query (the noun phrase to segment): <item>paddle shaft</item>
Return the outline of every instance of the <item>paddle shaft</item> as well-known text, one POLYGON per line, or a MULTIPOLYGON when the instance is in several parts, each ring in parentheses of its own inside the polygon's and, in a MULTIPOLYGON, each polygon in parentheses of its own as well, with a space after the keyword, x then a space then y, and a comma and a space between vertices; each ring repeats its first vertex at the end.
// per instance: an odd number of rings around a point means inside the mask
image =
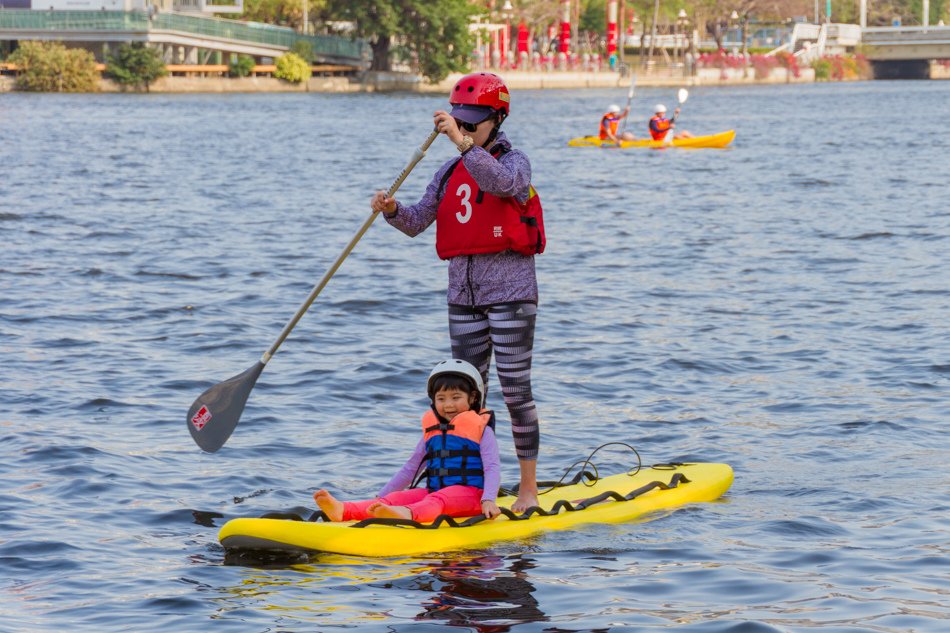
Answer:
POLYGON ((626 106, 627 110, 627 114, 624 118, 619 132, 617 136, 619 142, 624 132, 629 116, 629 112, 634 94, 636 79, 637 78, 636 73, 633 73, 631 81, 631 85, 628 91, 628 97, 626 106))
MULTIPOLYGON (((323 289, 375 220, 379 212, 373 211, 349 242, 323 277, 313 288, 307 298, 283 329, 275 342, 261 357, 260 362, 266 365, 323 289)), ((426 152, 439 134, 438 130, 434 130, 421 146, 417 148, 409 162, 392 184, 387 192, 387 197, 392 197, 412 170, 424 156, 426 152)))
MULTIPOLYGON (((668 133, 664 139, 667 144, 671 145, 675 137, 674 126, 678 115, 674 114, 670 121, 670 127, 668 133)), ((685 88, 681 88, 678 92, 677 96, 680 112, 682 106, 686 101, 688 97, 688 92, 685 88)))

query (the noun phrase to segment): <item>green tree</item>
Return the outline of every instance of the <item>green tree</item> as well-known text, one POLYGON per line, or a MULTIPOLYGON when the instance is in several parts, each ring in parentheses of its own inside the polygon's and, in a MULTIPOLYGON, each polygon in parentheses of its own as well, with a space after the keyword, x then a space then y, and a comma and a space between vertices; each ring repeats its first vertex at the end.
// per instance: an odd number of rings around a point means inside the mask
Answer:
POLYGON ((309 41, 300 39, 294 42, 291 48, 291 51, 307 62, 313 63, 314 58, 312 45, 309 41))
POLYGON ((228 71, 229 76, 234 77, 246 77, 250 75, 256 64, 254 58, 248 55, 241 54, 230 61, 228 71))
POLYGON ((245 0, 242 19, 292 27, 298 30, 302 30, 303 20, 303 2, 307 1, 309 20, 311 21, 325 8, 326 0, 245 0))
POLYGON ((479 11, 478 7, 466 0, 329 0, 325 17, 335 20, 352 21, 356 26, 355 36, 368 40, 373 50, 372 70, 390 70, 394 59, 407 62, 429 80, 435 82, 442 80, 451 72, 465 70, 474 46, 469 30, 470 17, 479 11))
POLYGON ((156 49, 148 47, 141 43, 122 43, 113 55, 109 55, 107 59, 106 75, 111 78, 119 84, 144 87, 147 93, 151 83, 157 79, 168 74, 160 52, 156 49))
POLYGON ((292 83, 300 83, 307 80, 311 77, 312 71, 309 63, 296 54, 289 51, 277 59, 276 64, 275 77, 292 83))
POLYGON ((9 56, 7 61, 17 65, 19 69, 16 86, 20 90, 46 92, 96 92, 99 75, 92 53, 83 49, 67 48, 61 43, 25 41, 9 56))

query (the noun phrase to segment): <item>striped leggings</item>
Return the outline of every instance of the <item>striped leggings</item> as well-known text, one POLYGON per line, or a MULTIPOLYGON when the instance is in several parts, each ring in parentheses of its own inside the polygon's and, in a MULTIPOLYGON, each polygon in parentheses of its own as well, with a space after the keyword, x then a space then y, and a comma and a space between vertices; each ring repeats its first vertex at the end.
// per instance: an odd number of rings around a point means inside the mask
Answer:
POLYGON ((537 306, 529 302, 513 302, 481 308, 455 305, 448 306, 449 330, 453 357, 470 363, 479 370, 487 389, 491 356, 494 349, 496 369, 504 400, 510 414, 512 433, 517 457, 521 460, 537 460, 539 448, 539 422, 531 387, 531 365, 537 306))

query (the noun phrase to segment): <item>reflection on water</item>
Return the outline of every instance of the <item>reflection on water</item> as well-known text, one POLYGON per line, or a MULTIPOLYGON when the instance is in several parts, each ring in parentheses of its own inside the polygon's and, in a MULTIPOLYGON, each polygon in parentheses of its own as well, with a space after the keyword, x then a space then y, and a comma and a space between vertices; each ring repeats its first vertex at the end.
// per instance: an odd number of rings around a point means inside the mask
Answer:
POLYGON ((509 631, 512 626, 520 623, 546 621, 545 616, 533 594, 535 587, 529 580, 529 571, 536 566, 531 558, 519 555, 506 558, 498 556, 482 556, 477 558, 448 560, 432 566, 428 572, 432 578, 427 587, 420 587, 434 592, 434 596, 423 603, 424 611, 417 616, 417 620, 439 620, 450 626, 467 627, 485 633, 509 631))
POLYGON ((268 610, 280 612, 298 621, 313 621, 330 627, 381 620, 396 614, 374 613, 368 606, 382 593, 397 591, 406 598, 406 611, 399 619, 419 621, 436 621, 446 626, 465 627, 484 632, 508 631, 517 624, 548 621, 538 602, 530 575, 537 563, 527 554, 506 555, 459 554, 439 559, 371 559, 333 555, 313 555, 309 564, 296 564, 297 555, 282 557, 272 554, 244 552, 230 555, 229 563, 242 565, 248 572, 239 584, 224 589, 219 600, 221 614, 244 610, 250 602, 268 610))

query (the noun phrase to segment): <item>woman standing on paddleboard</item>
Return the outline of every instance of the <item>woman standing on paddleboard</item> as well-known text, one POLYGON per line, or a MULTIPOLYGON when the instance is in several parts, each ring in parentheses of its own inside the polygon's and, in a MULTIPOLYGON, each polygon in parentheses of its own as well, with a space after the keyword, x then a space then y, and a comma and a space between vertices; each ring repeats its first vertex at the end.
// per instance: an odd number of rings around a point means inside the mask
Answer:
POLYGON ((519 495, 511 510, 519 513, 537 504, 536 466, 539 448, 539 425, 530 376, 538 295, 534 255, 543 251, 544 238, 539 199, 530 184, 531 168, 527 155, 513 148, 500 127, 509 113, 510 94, 502 79, 495 74, 483 72, 466 75, 457 82, 450 95, 451 113, 440 109, 434 113, 434 126, 456 146, 462 157, 449 160, 437 170, 419 203, 406 206, 379 190, 371 200, 372 210, 382 212, 387 222, 412 238, 436 222, 436 247, 440 258, 448 260, 448 321, 453 357, 475 365, 487 386, 491 356, 494 349, 498 379, 511 419, 512 433, 520 468, 519 495))

